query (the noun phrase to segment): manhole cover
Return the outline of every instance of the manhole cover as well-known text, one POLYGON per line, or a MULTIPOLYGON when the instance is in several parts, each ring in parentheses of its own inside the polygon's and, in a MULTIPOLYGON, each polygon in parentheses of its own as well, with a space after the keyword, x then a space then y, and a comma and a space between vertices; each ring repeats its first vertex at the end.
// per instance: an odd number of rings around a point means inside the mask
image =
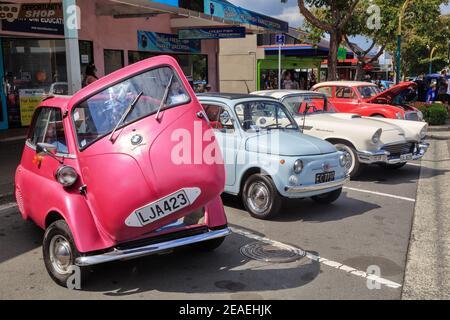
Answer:
MULTIPOLYGON (((273 245, 260 242, 255 242, 243 246, 240 250, 241 254, 251 259, 272 263, 288 263, 293 262, 299 260, 305 256, 293 250, 286 249, 278 247, 273 245)), ((301 249, 297 251, 302 251, 301 249)))

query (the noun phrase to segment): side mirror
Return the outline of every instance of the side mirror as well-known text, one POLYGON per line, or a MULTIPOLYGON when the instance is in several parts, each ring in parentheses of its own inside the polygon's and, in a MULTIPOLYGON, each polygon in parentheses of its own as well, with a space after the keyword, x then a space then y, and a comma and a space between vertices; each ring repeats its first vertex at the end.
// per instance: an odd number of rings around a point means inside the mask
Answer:
POLYGON ((226 111, 224 111, 220 116, 220 123, 224 126, 228 124, 230 120, 230 116, 228 112, 226 111))
POLYGON ((41 156, 49 156, 57 161, 62 164, 63 163, 62 160, 58 159, 55 155, 57 151, 57 147, 51 144, 45 143, 38 143, 36 147, 36 154, 40 155, 41 156))

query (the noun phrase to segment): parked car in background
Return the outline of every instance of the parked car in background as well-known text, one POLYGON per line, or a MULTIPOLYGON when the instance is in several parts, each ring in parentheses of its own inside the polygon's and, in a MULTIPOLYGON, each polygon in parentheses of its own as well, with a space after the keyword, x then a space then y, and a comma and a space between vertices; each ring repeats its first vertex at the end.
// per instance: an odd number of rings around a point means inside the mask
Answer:
POLYGON ((311 198, 320 203, 331 203, 338 199, 341 194, 343 185, 348 179, 346 168, 346 157, 331 144, 323 140, 302 134, 299 130, 298 126, 284 105, 274 99, 250 95, 228 94, 202 94, 198 97, 213 128, 225 159, 226 177, 225 192, 234 195, 241 195, 245 207, 252 216, 259 219, 268 219, 279 213, 283 199, 296 198, 311 198))
POLYGON ((68 93, 68 83, 66 82, 56 82, 51 84, 48 94, 48 96, 57 95, 67 95, 68 93))
POLYGON ((318 84, 312 88, 312 91, 320 92, 326 95, 335 107, 336 112, 353 113, 363 116, 419 121, 423 121, 423 115, 418 109, 408 106, 407 102, 414 99, 417 84, 413 82, 407 82, 394 86, 387 90, 381 91, 376 84, 367 82, 347 81, 337 81, 335 82, 325 82, 318 84))
MULTIPOLYGON (((172 139, 173 131, 181 129, 194 135, 194 121, 205 131, 212 130, 203 115, 203 110, 177 62, 172 57, 161 56, 145 60, 115 72, 81 90, 72 97, 48 97, 35 111, 21 161, 15 175, 15 193, 19 209, 24 219, 29 219, 45 230, 43 245, 44 262, 51 279, 65 287, 76 266, 83 270, 89 266, 163 252, 185 245, 194 245, 202 249, 213 249, 219 246, 229 231, 220 195, 225 186, 225 171, 222 163, 175 163, 171 152, 178 142, 172 139)), ((214 139, 196 144, 200 151, 217 144, 214 139)))
POLYGON ((347 160, 347 169, 352 178, 357 177, 367 164, 377 164, 395 169, 403 167, 408 161, 422 159, 429 146, 424 140, 427 134, 428 125, 423 122, 364 117, 355 114, 341 113, 336 113, 333 105, 324 94, 319 92, 288 90, 257 91, 257 95, 276 98, 286 106, 304 133, 326 140, 335 145, 338 150, 345 153, 347 160))

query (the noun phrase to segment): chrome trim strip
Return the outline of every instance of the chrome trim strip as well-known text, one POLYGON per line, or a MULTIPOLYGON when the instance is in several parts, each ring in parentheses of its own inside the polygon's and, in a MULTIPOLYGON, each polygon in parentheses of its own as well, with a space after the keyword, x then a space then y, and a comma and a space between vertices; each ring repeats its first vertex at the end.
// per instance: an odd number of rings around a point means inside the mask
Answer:
MULTIPOLYGON (((385 151, 381 150, 373 152, 367 151, 358 152, 358 157, 360 162, 365 164, 380 163, 394 164, 406 162, 400 158, 393 158, 389 159, 390 152, 385 151), (379 159, 380 155, 384 159, 379 159)), ((418 144, 418 152, 412 155, 412 161, 416 160, 420 160, 425 154, 429 148, 431 144, 422 142, 418 144)))
POLYGON ((289 186, 285 187, 285 192, 292 194, 300 193, 304 193, 323 190, 342 186, 346 183, 350 181, 350 177, 346 177, 346 178, 327 183, 320 184, 308 186, 301 186, 295 187, 289 186))
POLYGON ((224 237, 232 233, 229 228, 213 231, 188 237, 178 239, 145 246, 132 249, 122 250, 114 249, 114 251, 98 255, 78 257, 74 263, 78 266, 89 266, 120 260, 125 260, 132 259, 176 248, 196 243, 224 237))
MULTIPOLYGON (((60 158, 67 159, 76 159, 76 155, 72 154, 66 154, 56 153, 55 156, 60 158)), ((36 151, 36 146, 33 144, 27 139, 26 142, 26 146, 27 146, 33 150, 36 151)))

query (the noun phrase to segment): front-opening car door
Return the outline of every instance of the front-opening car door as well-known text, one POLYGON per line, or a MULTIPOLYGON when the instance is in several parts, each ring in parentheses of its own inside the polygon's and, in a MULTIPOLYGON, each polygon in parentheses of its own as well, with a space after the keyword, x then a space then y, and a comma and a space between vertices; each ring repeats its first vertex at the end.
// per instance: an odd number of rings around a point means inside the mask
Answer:
POLYGON ((203 151, 216 143, 214 139, 202 139, 203 134, 210 130, 208 122, 203 115, 201 106, 192 91, 187 89, 188 83, 177 66, 165 65, 152 65, 147 65, 137 71, 133 68, 109 76, 102 81, 107 83, 95 93, 74 104, 71 115, 79 151, 79 161, 87 191, 86 196, 98 224, 103 234, 117 242, 124 242, 143 237, 203 207, 224 190, 224 173, 223 164, 216 162, 204 162, 203 151))

